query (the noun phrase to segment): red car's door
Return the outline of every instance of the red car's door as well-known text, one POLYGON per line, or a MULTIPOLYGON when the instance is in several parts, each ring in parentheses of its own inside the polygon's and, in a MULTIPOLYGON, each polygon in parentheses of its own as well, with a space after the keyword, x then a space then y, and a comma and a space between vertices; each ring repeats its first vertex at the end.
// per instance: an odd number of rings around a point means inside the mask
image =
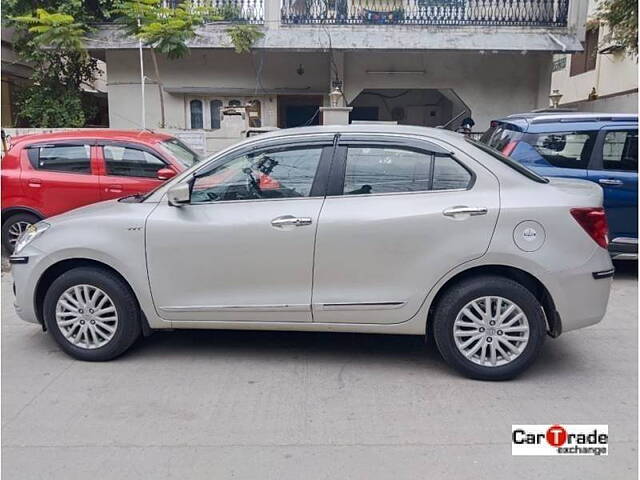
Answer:
POLYGON ((139 193, 146 193, 159 185, 168 177, 158 174, 159 171, 168 168, 174 171, 176 170, 151 149, 142 145, 123 143, 109 143, 98 147, 98 159, 101 171, 99 176, 100 182, 100 193, 103 200, 111 199, 139 193))
POLYGON ((72 209, 99 201, 100 197, 98 177, 95 173, 91 155, 92 148, 90 142, 81 140, 72 142, 57 142, 34 144, 27 147, 22 151, 20 180, 24 194, 30 201, 30 207, 46 216, 56 215, 72 209))

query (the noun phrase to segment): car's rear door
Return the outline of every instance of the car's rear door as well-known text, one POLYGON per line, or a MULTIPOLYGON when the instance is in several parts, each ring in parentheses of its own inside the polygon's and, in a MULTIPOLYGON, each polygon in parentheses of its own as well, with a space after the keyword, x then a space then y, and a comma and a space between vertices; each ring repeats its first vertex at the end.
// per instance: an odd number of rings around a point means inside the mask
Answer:
POLYGON ((22 167, 20 176, 24 194, 32 202, 29 206, 47 216, 55 215, 78 207, 100 201, 99 183, 92 160, 92 141, 73 141, 34 143, 25 149, 26 153, 21 160, 22 167))
POLYGON ((146 193, 164 182, 158 178, 158 171, 164 168, 176 169, 157 152, 144 145, 126 142, 99 142, 98 151, 99 162, 102 166, 99 178, 101 199, 106 200, 139 193, 146 193))
POLYGON ((191 204, 178 207, 171 206, 164 199, 147 219, 146 230, 148 273, 154 302, 161 318, 174 321, 242 321, 311 322, 311 293, 314 243, 318 218, 324 199, 327 175, 333 149, 333 135, 320 135, 276 141, 263 142, 233 151, 198 172, 192 186, 191 204))
POLYGON ((637 238, 638 228, 638 131, 637 125, 618 125, 605 127, 601 130, 594 149, 594 153, 589 170, 589 179, 601 185, 604 191, 604 201, 612 242, 627 238, 637 238))
POLYGON ((431 287, 448 271, 455 266, 483 255, 488 247, 499 212, 498 179, 463 152, 451 154, 449 149, 434 143, 410 137, 356 134, 341 137, 339 147, 333 161, 328 194, 321 213, 317 232, 313 290, 313 322, 376 323, 397 323, 405 321, 415 315, 431 287))

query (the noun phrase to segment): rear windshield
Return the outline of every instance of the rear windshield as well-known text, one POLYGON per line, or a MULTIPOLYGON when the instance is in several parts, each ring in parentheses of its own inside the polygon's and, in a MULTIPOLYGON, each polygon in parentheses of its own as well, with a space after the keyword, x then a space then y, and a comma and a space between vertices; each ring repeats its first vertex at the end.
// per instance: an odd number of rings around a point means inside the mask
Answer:
POLYGON ((492 156, 504 164, 530 179, 539 183, 549 183, 548 179, 537 174, 528 168, 515 161, 496 150, 484 144, 466 137, 467 141, 478 148, 492 156))
POLYGON ((504 152, 509 145, 521 139, 523 135, 519 128, 514 125, 507 123, 492 122, 492 126, 484 133, 480 140, 480 142, 500 152, 504 152))

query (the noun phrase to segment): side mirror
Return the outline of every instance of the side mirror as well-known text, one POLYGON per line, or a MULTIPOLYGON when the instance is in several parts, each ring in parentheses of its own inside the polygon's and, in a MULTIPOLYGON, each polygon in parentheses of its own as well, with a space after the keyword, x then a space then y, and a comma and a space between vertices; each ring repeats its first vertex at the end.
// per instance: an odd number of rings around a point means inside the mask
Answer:
POLYGON ((190 202, 190 186, 188 182, 184 182, 176 185, 170 188, 167 193, 168 201, 169 205, 176 207, 179 207, 190 202))
POLYGON ((162 180, 167 180, 175 176, 177 174, 176 173, 173 169, 166 167, 158 170, 156 174, 157 179, 162 180))

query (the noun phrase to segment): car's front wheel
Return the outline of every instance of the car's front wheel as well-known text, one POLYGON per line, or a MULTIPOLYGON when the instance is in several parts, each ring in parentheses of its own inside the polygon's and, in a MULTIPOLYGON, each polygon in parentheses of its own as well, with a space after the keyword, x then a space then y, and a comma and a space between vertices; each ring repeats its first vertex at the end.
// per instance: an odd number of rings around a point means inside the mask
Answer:
POLYGON ((11 216, 2 223, 2 243, 4 247, 9 254, 13 253, 14 247, 16 242, 22 233, 32 224, 36 223, 40 220, 36 215, 29 213, 18 213, 11 216))
POLYGON ((43 308, 44 318, 48 329, 62 349, 74 358, 89 361, 104 361, 113 359, 126 351, 140 335, 139 308, 135 298, 129 287, 119 276, 105 269, 86 267, 80 267, 68 271, 58 277, 50 286, 45 296, 43 308))
POLYGON ((527 288, 510 279, 496 276, 483 276, 465 280, 448 289, 437 304, 433 323, 434 335, 439 351, 448 363, 468 377, 485 380, 506 380, 518 375, 531 365, 540 352, 546 333, 546 323, 541 304, 527 288))

